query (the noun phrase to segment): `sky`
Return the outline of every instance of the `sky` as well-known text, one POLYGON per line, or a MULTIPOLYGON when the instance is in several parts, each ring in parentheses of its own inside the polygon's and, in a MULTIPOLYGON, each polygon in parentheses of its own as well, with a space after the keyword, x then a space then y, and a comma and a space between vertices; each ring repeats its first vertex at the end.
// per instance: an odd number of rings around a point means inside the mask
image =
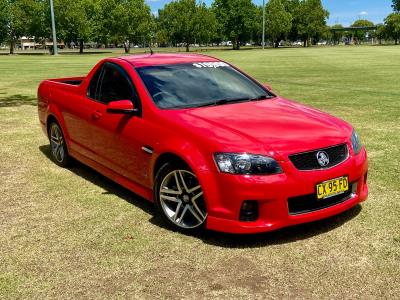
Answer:
MULTIPOLYGON (((339 23, 345 26, 350 26, 355 21, 360 18, 367 19, 376 23, 382 23, 385 17, 393 11, 391 7, 392 1, 390 0, 322 0, 323 6, 331 13, 327 24, 331 25, 339 23)), ((153 13, 157 14, 158 9, 162 8, 167 3, 171 0, 145 0, 150 6, 153 13)), ((262 5, 262 0, 253 0, 254 3, 258 5, 262 5)), ((212 0, 204 0, 209 6, 212 0)))
POLYGON ((392 0, 348 0, 350 1, 342 0, 322 0, 324 7, 331 13, 327 24, 332 25, 338 23, 342 24, 346 26, 350 26, 354 21, 360 18, 367 19, 376 23, 382 23, 384 19, 388 14, 392 12, 392 6, 391 8, 392 0))

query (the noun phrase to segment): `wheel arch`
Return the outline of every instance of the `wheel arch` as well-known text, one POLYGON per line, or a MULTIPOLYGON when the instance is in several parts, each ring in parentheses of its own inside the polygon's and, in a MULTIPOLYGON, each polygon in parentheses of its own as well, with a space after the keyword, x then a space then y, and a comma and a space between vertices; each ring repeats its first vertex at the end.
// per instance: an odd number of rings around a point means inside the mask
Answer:
POLYGON ((213 193, 214 180, 213 173, 212 158, 207 159, 207 155, 204 153, 197 147, 186 144, 186 147, 179 148, 183 150, 178 152, 171 150, 167 151, 163 151, 160 155, 156 157, 154 162, 152 165, 151 170, 149 170, 149 174, 151 174, 151 185, 154 187, 156 180, 157 173, 164 164, 168 162, 176 162, 184 164, 190 170, 195 174, 201 185, 205 194, 205 199, 211 198, 213 193))
POLYGON ((154 181, 156 177, 158 172, 163 165, 167 163, 171 163, 182 164, 193 170, 193 169, 188 162, 179 155, 175 153, 171 152, 165 152, 161 154, 160 154, 155 161, 152 171, 152 177, 154 181))
POLYGON ((50 114, 47 116, 46 123, 46 127, 48 136, 49 135, 50 125, 52 122, 56 122, 57 124, 61 126, 60 123, 55 116, 56 115, 50 114))
POLYGON ((148 174, 151 174, 150 178, 153 180, 152 184, 154 184, 154 180, 156 177, 158 171, 163 164, 167 162, 176 162, 181 163, 188 167, 198 177, 202 177, 201 174, 207 171, 212 171, 214 166, 212 157, 212 153, 210 153, 206 144, 198 140, 194 142, 186 137, 181 136, 177 136, 173 134, 167 133, 168 139, 162 139, 158 144, 153 155, 153 160, 149 167, 148 174))
POLYGON ((47 109, 46 126, 47 128, 49 124, 49 120, 53 119, 54 120, 58 123, 61 128, 65 137, 65 135, 69 136, 67 131, 66 128, 64 120, 62 111, 56 101, 51 101, 47 109))
POLYGON ((47 136, 49 136, 49 127, 51 123, 53 121, 57 123, 60 127, 65 140, 68 151, 70 150, 69 138, 69 134, 66 129, 66 127, 61 117, 58 117, 56 113, 50 112, 49 113, 46 119, 46 126, 47 136))

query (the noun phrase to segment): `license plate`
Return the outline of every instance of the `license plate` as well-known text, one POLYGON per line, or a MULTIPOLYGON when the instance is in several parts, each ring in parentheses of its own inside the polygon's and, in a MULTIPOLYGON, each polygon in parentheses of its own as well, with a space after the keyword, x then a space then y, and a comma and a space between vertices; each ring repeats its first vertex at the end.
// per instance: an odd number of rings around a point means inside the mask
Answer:
POLYGON ((347 175, 342 177, 326 181, 316 185, 316 190, 317 196, 317 200, 324 199, 346 192, 349 188, 348 179, 347 175))

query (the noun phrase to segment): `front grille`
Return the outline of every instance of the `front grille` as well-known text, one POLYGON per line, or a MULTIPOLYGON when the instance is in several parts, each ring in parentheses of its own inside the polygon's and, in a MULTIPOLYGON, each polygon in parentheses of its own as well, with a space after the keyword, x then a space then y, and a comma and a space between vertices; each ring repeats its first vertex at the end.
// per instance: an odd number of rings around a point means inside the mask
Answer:
POLYGON ((288 204, 289 214, 296 215, 310 212, 326 208, 343 202, 349 199, 352 193, 352 184, 349 185, 349 190, 344 193, 337 195, 324 199, 317 199, 316 193, 312 194, 295 197, 288 198, 288 204))
POLYGON ((342 144, 335 146, 311 151, 297 154, 290 155, 289 158, 294 165, 298 170, 307 170, 324 169, 332 167, 342 162, 347 159, 348 155, 348 148, 346 144, 342 144), (329 163, 325 166, 322 167, 318 162, 317 158, 317 154, 319 151, 323 151, 327 153, 329 157, 329 163))

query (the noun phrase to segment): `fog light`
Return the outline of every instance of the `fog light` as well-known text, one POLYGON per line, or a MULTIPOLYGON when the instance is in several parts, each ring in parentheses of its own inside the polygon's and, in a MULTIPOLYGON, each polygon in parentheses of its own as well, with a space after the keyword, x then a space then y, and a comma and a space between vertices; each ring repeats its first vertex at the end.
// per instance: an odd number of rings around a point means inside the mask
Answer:
POLYGON ((242 204, 240 212, 240 221, 254 221, 258 219, 258 202, 253 200, 247 200, 242 203, 242 204))

